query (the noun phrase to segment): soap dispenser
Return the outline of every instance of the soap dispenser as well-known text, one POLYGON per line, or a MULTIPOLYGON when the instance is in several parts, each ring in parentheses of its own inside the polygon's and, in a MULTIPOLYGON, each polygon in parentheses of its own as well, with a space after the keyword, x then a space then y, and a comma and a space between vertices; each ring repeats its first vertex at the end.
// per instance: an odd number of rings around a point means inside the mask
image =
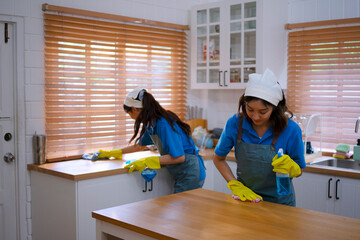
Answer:
POLYGON ((360 161, 360 139, 357 139, 357 146, 356 144, 353 148, 353 160, 357 160, 360 161))

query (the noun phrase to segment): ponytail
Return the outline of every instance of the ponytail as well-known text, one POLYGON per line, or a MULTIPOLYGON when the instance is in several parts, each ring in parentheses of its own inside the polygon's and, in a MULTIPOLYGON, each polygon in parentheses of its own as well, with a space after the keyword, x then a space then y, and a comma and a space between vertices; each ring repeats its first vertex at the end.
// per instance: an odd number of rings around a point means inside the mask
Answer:
MULTIPOLYGON (((130 140, 131 143, 135 139, 136 142, 140 140, 145 133, 147 125, 152 125, 154 122, 163 116, 175 132, 174 122, 184 131, 186 135, 190 136, 191 132, 190 126, 184 122, 182 122, 178 116, 174 113, 172 111, 166 110, 160 105, 158 101, 156 101, 153 95, 144 90, 139 93, 138 99, 142 101, 143 108, 142 109, 135 121, 134 128, 134 134, 130 140), (142 126, 139 137, 137 139, 136 137, 138 134, 141 124, 142 126)), ((125 105, 124 108, 125 110, 125 105)))

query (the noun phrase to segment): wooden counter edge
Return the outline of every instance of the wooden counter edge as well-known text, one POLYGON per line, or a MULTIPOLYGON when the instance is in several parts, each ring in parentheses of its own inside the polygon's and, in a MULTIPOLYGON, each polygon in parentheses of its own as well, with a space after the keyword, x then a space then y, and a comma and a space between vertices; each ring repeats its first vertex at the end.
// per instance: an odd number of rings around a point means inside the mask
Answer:
POLYGON ((329 167, 323 166, 306 165, 306 167, 303 171, 305 172, 312 173, 324 174, 329 175, 333 175, 343 177, 351 178, 360 179, 360 172, 355 170, 347 169, 342 170, 341 168, 334 169, 329 167))
POLYGON ((127 173, 129 169, 118 169, 106 170, 97 172, 87 173, 75 175, 65 173, 44 168, 41 167, 41 165, 33 164, 28 164, 26 168, 30 171, 34 171, 59 177, 74 181, 77 181, 89 179, 101 177, 113 175, 127 173))
POLYGON ((139 233, 143 235, 151 237, 157 239, 171 240, 175 240, 176 239, 150 230, 135 226, 135 225, 120 221, 114 219, 97 213, 98 212, 94 211, 92 213, 92 218, 117 226, 124 228, 131 231, 139 233))

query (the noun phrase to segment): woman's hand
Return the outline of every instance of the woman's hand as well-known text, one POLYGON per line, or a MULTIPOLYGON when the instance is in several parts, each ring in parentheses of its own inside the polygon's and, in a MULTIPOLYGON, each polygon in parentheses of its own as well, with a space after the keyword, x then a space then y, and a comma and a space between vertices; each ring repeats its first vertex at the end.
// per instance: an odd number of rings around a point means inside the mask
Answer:
POLYGON ((245 186, 240 182, 236 180, 230 180, 227 185, 230 190, 231 190, 233 194, 233 198, 236 200, 246 201, 257 202, 262 201, 262 197, 254 192, 252 190, 245 186))
POLYGON ((97 152, 101 152, 100 153, 97 157, 99 159, 104 158, 108 158, 108 159, 112 157, 113 157, 120 160, 122 159, 122 149, 120 148, 121 149, 117 149, 109 151, 103 150, 101 149, 97 152))
POLYGON ((134 171, 135 170, 139 170, 137 171, 141 172, 147 167, 151 169, 157 169, 161 168, 161 167, 158 156, 150 156, 152 157, 147 157, 139 159, 131 163, 124 166, 124 168, 128 168, 129 169, 128 173, 130 173, 134 171))
POLYGON ((285 154, 279 158, 278 159, 278 155, 276 154, 272 161, 273 171, 279 173, 289 173, 289 177, 291 177, 291 178, 300 176, 302 172, 300 166, 287 155, 285 154))

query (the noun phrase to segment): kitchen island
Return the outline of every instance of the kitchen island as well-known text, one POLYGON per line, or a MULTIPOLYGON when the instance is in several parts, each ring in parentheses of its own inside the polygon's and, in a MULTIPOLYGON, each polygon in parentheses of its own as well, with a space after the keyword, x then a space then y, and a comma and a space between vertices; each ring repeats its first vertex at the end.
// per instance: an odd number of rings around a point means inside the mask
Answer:
POLYGON ((128 175, 128 169, 124 168, 127 160, 137 159, 148 156, 159 155, 157 153, 146 151, 127 154, 123 154, 123 160, 102 160, 94 161, 81 159, 76 160, 48 163, 41 165, 29 164, 28 168, 30 171, 31 187, 32 239, 71 240, 95 240, 96 235, 95 230, 95 221, 91 216, 91 212, 95 210, 167 195, 173 193, 173 181, 168 172, 165 168, 155 170, 157 174, 153 181, 153 185, 148 183, 145 189, 145 180, 141 177, 139 172, 134 172, 128 175))
POLYGON ((92 215, 96 220, 97 240, 115 239, 112 236, 122 239, 240 239, 265 239, 269 240, 294 239, 330 240, 347 239, 351 240, 360 239, 360 220, 323 213, 266 202, 254 203, 237 201, 232 199, 231 195, 204 189, 197 189, 181 193, 169 195, 157 198, 100 210, 93 211, 92 215))

